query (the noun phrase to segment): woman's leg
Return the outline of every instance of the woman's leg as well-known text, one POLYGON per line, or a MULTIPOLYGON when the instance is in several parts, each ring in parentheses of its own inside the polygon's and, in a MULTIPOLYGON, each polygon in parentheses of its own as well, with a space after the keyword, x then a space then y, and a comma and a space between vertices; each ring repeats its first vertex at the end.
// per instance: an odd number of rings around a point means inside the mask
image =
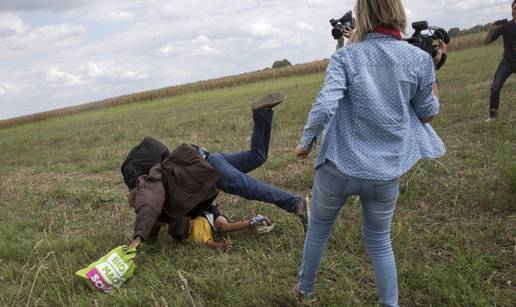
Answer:
POLYGON ((339 172, 331 162, 325 162, 317 171, 314 183, 311 215, 306 236, 301 266, 299 274, 299 285, 302 292, 309 296, 314 294, 317 273, 319 269, 323 254, 337 217, 341 208, 345 203, 348 196, 354 193, 354 191, 358 186, 353 178, 344 175, 339 172))
POLYGON ((378 292, 381 304, 384 306, 398 306, 398 287, 396 265, 390 237, 392 219, 396 205, 398 194, 398 179, 384 181, 364 181, 360 193, 360 198, 362 206, 363 218, 363 233, 367 252, 373 264, 378 292))
POLYGON ((267 159, 270 139, 272 128, 273 110, 257 110, 253 112, 253 128, 251 141, 250 145, 251 149, 247 151, 243 151, 235 153, 222 153, 226 160, 234 167, 243 173, 247 173, 262 165, 267 159))

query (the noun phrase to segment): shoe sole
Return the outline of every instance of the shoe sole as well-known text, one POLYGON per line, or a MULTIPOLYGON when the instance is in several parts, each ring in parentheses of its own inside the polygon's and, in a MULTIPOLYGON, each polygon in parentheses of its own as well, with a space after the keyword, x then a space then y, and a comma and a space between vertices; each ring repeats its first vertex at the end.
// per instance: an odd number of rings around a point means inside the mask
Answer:
POLYGON ((257 226, 255 229, 255 231, 257 235, 261 235, 269 233, 273 230, 275 225, 273 223, 272 225, 266 226, 257 226))
POLYGON ((310 220, 310 215, 311 205, 309 197, 307 195, 306 199, 305 197, 306 205, 305 209, 306 215, 301 217, 301 222, 302 222, 305 233, 306 233, 308 229, 308 225, 310 220), (306 216, 306 221, 305 219, 306 216))
POLYGON ((274 93, 263 97, 256 100, 251 103, 251 108, 253 111, 260 110, 266 108, 272 108, 278 105, 283 102, 286 98, 286 95, 282 93, 274 93))

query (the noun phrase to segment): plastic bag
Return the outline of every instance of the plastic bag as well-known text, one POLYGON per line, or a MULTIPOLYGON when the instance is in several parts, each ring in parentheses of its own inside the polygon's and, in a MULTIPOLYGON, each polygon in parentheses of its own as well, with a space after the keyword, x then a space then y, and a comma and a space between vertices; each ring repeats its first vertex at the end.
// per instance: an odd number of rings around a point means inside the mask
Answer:
POLYGON ((76 275, 87 280, 98 290, 104 293, 110 293, 115 288, 119 288, 129 279, 133 276, 136 266, 133 260, 136 254, 136 248, 123 245, 117 247, 98 260, 87 267, 76 272, 76 275))

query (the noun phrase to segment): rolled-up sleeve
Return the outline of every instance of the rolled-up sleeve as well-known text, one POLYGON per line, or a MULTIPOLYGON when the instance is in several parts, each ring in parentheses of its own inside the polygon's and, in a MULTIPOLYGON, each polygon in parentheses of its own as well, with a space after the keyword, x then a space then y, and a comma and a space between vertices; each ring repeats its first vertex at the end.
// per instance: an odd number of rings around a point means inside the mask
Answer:
POLYGON ((344 92, 346 89, 346 76, 344 68, 344 65, 337 52, 331 58, 327 69, 325 82, 313 105, 308 117, 307 123, 304 128, 304 132, 300 144, 305 150, 309 147, 311 142, 322 132, 328 122, 335 113, 338 106, 338 102, 344 97, 344 92))
POLYGON ((418 84, 416 93, 411 102, 411 104, 416 114, 420 118, 426 118, 437 115, 439 111, 439 100, 435 95, 433 91, 433 85, 435 82, 435 74, 433 62, 429 55, 426 59, 424 64, 421 69, 418 79, 418 84))

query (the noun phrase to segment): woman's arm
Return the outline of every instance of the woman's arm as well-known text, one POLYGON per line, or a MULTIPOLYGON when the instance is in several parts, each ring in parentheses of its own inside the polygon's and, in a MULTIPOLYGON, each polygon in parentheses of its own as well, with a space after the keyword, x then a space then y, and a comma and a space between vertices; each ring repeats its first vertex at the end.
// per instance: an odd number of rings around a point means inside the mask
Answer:
POLYGON ((307 153, 303 156, 298 153, 296 148, 296 154, 299 158, 303 158, 307 156, 315 139, 319 136, 321 132, 326 126, 337 110, 339 101, 344 97, 344 93, 347 88, 346 85, 347 81, 343 63, 338 52, 331 57, 326 74, 326 78, 322 89, 316 99, 309 114, 307 122, 304 128, 304 132, 298 147, 302 152, 307 153))

